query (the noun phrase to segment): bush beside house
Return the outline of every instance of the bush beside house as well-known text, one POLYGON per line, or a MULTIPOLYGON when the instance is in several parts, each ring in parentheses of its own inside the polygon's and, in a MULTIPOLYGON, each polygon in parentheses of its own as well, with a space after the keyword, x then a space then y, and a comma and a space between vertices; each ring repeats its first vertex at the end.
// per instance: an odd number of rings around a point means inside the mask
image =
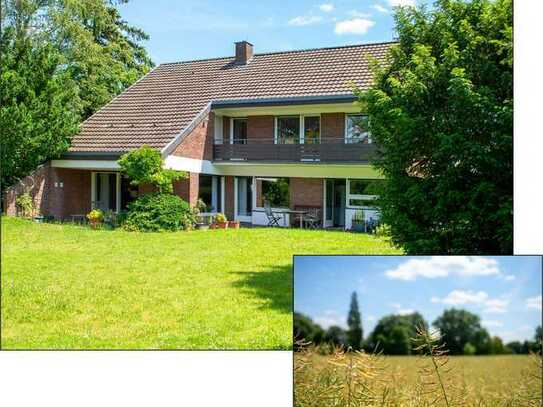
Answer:
POLYGON ((128 212, 123 223, 124 229, 132 231, 154 232, 161 231, 171 231, 191 229, 195 223, 194 211, 190 208, 189 204, 173 193, 173 182, 186 177, 186 173, 174 170, 164 169, 164 161, 159 152, 146 145, 125 154, 118 161, 122 171, 130 178, 133 185, 150 184, 156 192, 144 194, 128 205, 128 212))

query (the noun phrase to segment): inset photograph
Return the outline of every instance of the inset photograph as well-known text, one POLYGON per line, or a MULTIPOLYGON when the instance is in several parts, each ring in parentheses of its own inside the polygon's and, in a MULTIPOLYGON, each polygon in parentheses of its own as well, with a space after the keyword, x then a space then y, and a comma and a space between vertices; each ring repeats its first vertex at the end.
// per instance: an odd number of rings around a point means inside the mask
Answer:
POLYGON ((498 257, 462 256, 294 256, 294 380, 295 406, 533 406, 540 406, 542 401, 542 261, 540 256, 502 256, 498 257))

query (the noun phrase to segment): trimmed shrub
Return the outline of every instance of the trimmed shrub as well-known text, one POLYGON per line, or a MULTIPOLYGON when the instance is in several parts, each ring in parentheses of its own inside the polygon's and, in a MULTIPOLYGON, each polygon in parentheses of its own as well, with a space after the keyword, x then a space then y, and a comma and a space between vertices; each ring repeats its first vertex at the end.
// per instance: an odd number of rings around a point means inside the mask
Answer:
POLYGON ((185 230, 191 229, 195 220, 194 215, 188 203, 177 196, 169 194, 159 193, 146 194, 129 204, 129 211, 123 226, 124 229, 132 231, 152 232, 185 230))

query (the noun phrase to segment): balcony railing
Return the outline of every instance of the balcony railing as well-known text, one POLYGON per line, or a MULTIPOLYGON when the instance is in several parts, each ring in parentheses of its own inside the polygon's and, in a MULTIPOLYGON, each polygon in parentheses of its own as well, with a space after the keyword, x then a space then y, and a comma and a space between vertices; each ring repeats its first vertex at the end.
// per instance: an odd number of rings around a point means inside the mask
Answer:
POLYGON ((365 163, 368 162, 374 158, 377 148, 375 144, 357 143, 346 143, 344 138, 328 138, 317 144, 276 144, 271 140, 236 140, 231 144, 215 144, 213 147, 213 157, 214 161, 237 161, 282 162, 323 162, 327 163, 340 162, 365 163))

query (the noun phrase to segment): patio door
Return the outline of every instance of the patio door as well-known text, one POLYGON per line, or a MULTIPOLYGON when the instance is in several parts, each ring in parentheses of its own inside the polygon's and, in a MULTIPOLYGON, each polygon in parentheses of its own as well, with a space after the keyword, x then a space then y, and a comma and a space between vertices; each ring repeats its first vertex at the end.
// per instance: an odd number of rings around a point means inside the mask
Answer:
POLYGON ((120 210, 120 185, 121 181, 119 173, 103 172, 92 172, 91 184, 92 206, 94 208, 100 209, 105 212, 110 210, 117 212, 120 210))
POLYGON ((253 193, 253 177, 235 177, 235 220, 242 222, 252 222, 253 193))
POLYGON ((325 182, 325 209, 326 214, 325 219, 325 227, 345 227, 346 190, 346 179, 326 179, 325 182))

